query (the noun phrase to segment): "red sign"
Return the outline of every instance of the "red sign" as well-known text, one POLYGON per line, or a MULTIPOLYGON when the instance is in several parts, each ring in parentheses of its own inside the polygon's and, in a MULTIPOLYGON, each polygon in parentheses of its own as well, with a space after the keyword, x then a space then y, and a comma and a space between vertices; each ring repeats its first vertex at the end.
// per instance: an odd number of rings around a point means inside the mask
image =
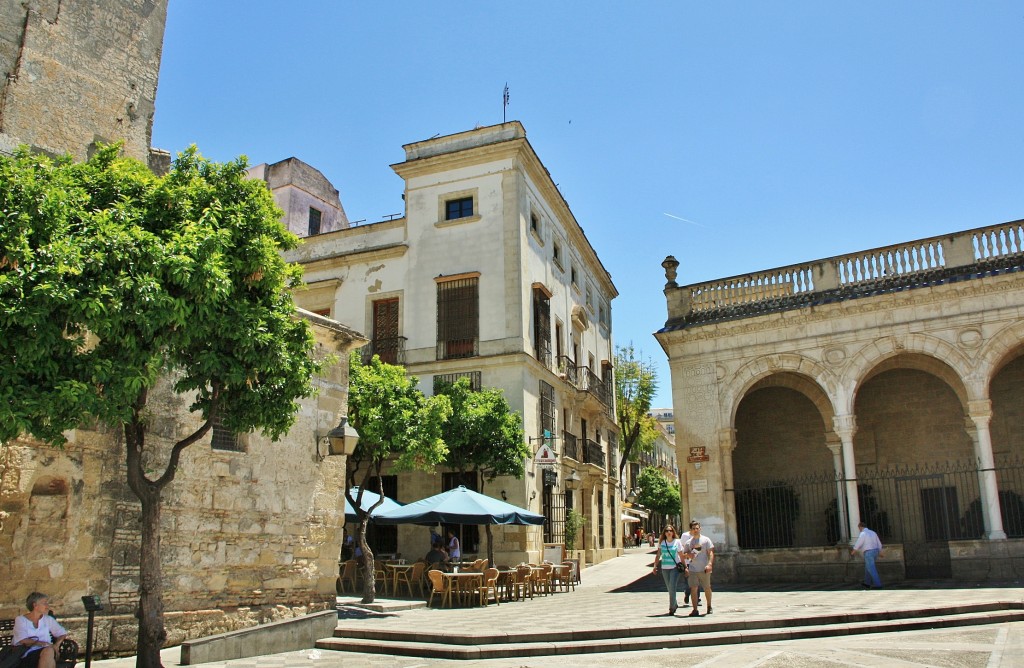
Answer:
POLYGON ((687 459, 687 463, 704 462, 709 461, 709 457, 706 453, 706 448, 703 446, 689 448, 690 453, 687 459))

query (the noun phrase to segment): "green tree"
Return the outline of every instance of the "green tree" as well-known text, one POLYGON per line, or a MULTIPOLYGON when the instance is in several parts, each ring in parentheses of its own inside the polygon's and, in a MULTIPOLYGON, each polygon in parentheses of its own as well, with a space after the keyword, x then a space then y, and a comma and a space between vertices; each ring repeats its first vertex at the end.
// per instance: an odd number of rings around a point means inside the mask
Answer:
POLYGON ((636 501, 660 516, 669 515, 677 515, 681 513, 681 501, 680 488, 678 482, 667 479, 659 469, 649 466, 643 468, 637 478, 637 485, 640 489, 636 501))
POLYGON ((415 470, 431 471, 444 460, 448 450, 442 437, 442 427, 452 414, 451 402, 445 395, 426 398, 416 387, 418 380, 414 377, 407 377, 405 368, 381 362, 375 354, 369 364, 362 364, 358 352, 353 352, 350 357, 349 405, 348 419, 361 435, 354 454, 348 458, 348 482, 346 494, 350 507, 354 509, 359 519, 358 541, 363 554, 364 580, 363 604, 375 601, 374 563, 373 554, 366 542, 366 533, 370 512, 382 503, 383 498, 364 512, 362 508, 362 496, 373 478, 377 478, 378 488, 373 490, 383 497, 381 472, 384 462, 393 460, 392 471, 415 470), (359 486, 359 496, 351 497, 352 486, 359 486))
POLYGON ((157 178, 140 162, 120 157, 119 145, 101 147, 88 162, 76 164, 69 158, 50 159, 21 149, 12 157, 0 157, 0 318, 0 440, 7 441, 25 432, 57 447, 65 442, 62 433, 94 418, 124 433, 128 485, 141 502, 141 532, 138 666, 148 668, 160 666, 159 652, 165 640, 160 553, 161 495, 174 478, 183 450, 203 437, 216 419, 235 432, 259 430, 276 441, 293 425, 298 399, 312 394, 311 376, 320 369, 311 355, 315 344, 307 322, 297 318, 289 289, 300 280, 299 267, 285 263, 278 251, 295 247, 298 240, 279 223, 281 214, 263 183, 246 179, 245 158, 221 164, 204 160, 193 147, 178 156, 169 175, 157 178), (202 422, 164 454, 147 441, 150 391, 161 377, 167 378, 202 422))
POLYGON ((574 508, 568 512, 566 516, 564 529, 565 533, 565 549, 570 553, 576 549, 576 541, 580 531, 585 526, 585 517, 574 508))
MULTIPOLYGON (((445 384, 438 392, 451 400, 452 416, 444 427, 443 436, 448 448, 447 465, 453 470, 463 473, 473 472, 480 482, 479 492, 483 493, 485 482, 493 481, 499 475, 521 479, 524 473, 524 462, 531 452, 526 442, 521 415, 511 409, 500 389, 490 387, 474 392, 468 378, 459 378, 452 384, 445 384)), ((485 527, 487 538, 488 561, 494 565, 491 527, 488 523, 485 527)))
POLYGON ((620 432, 620 445, 621 455, 619 463, 620 480, 628 461, 635 461, 641 452, 650 452, 657 436, 657 422, 649 413, 654 395, 657 389, 657 375, 653 363, 649 360, 645 361, 637 356, 632 343, 625 347, 617 346, 615 356, 615 385, 617 420, 620 432))

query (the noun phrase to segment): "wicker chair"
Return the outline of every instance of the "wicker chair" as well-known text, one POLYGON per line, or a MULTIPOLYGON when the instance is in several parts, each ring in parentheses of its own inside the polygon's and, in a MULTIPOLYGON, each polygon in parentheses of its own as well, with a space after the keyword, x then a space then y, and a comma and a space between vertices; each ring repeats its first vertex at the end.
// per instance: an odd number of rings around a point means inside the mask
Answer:
POLYGON ((441 571, 435 570, 431 570, 426 573, 431 584, 432 588, 428 602, 428 606, 432 605, 435 594, 441 595, 441 606, 447 605, 447 607, 451 607, 451 589, 446 585, 446 581, 441 571))
POLYGON ((349 582, 352 592, 357 591, 357 577, 356 573, 358 567, 357 563, 353 558, 342 563, 340 573, 336 583, 336 590, 339 595, 345 594, 346 590, 345 585, 349 582))
POLYGON ((497 585, 498 571, 496 568, 488 568, 484 570, 483 581, 483 585, 479 587, 480 604, 486 606, 492 597, 494 602, 500 605, 501 595, 497 585))
POLYGON ((528 565, 519 565, 516 569, 516 580, 514 591, 518 599, 533 598, 533 573, 532 568, 528 565))
POLYGON ((423 597, 422 578, 426 563, 418 560, 411 569, 399 570, 396 574, 395 590, 394 594, 398 594, 399 589, 404 582, 411 598, 413 594, 414 583, 419 590, 419 595, 423 597))

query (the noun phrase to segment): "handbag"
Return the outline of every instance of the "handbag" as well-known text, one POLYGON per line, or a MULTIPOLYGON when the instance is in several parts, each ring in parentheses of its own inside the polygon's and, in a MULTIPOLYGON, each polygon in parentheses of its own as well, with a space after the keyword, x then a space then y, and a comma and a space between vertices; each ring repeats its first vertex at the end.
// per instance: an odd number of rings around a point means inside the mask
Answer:
POLYGON ((18 644, 6 646, 0 649, 0 668, 13 668, 18 665, 22 658, 31 647, 18 644))

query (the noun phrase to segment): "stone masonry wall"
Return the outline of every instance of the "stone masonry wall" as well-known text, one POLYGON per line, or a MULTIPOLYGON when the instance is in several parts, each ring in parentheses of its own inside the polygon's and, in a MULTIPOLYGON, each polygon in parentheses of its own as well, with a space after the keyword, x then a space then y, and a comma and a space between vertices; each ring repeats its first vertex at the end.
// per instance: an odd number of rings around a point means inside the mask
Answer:
POLYGON ((93 142, 125 140, 125 154, 146 162, 148 156, 168 0, 34 0, 30 2, 5 2, 0 12, 0 147, 7 152, 20 143, 56 153, 69 153, 79 159, 85 158, 93 142))
MULTIPOLYGON (((255 433, 240 436, 245 452, 212 450, 209 436, 186 449, 176 479, 165 489, 161 531, 163 578, 169 644, 324 609, 332 605, 341 543, 344 458, 318 455, 316 436, 335 426, 347 405, 347 340, 336 341, 334 332, 315 327, 323 355, 334 351, 342 362, 318 381, 321 396, 302 401, 295 427, 277 444, 255 433)), ((134 616, 139 570, 139 504, 125 483, 124 448, 119 432, 82 428, 71 433, 64 449, 52 448, 24 439, 0 445, 0 581, 5 585, 0 596, 0 619, 21 614, 26 595, 35 589, 51 595, 55 612, 75 628, 83 614, 81 595, 100 594, 106 608, 98 617, 96 648, 101 654, 132 652, 137 632, 134 616)), ((161 458, 173 442, 197 427, 197 419, 183 411, 188 401, 163 389, 154 392, 148 443, 158 447, 151 468, 162 472, 161 458)))

